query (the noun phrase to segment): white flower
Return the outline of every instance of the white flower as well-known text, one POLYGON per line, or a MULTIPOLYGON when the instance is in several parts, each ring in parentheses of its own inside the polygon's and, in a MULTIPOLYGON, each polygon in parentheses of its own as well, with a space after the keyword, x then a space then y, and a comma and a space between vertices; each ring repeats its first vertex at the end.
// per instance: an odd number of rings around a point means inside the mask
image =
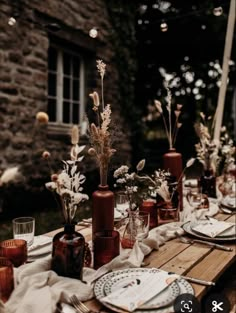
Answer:
POLYGON ((73 145, 71 149, 70 154, 71 159, 66 161, 63 160, 63 170, 58 174, 53 174, 51 178, 53 180, 45 184, 47 188, 51 191, 55 192, 61 197, 61 201, 63 212, 65 219, 66 223, 71 223, 75 215, 77 209, 80 202, 88 200, 88 196, 80 192, 83 190, 82 184, 85 182, 86 178, 79 170, 79 164, 84 157, 79 154, 84 150, 85 146, 79 146, 78 144, 79 136, 78 132, 78 128, 73 126, 71 136, 71 141, 73 145))
POLYGON ((13 167, 5 170, 0 178, 0 185, 7 184, 7 183, 19 181, 21 178, 21 174, 18 167, 13 167))
POLYGON ((115 171, 113 175, 115 177, 113 178, 118 178, 118 177, 123 175, 124 174, 128 172, 129 168, 128 166, 124 165, 123 165, 115 171))

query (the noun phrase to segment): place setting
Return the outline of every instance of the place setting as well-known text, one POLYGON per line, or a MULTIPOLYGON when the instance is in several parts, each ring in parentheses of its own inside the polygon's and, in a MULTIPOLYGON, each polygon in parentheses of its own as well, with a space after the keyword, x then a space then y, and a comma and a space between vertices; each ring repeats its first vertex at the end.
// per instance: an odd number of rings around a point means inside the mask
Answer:
POLYGON ((183 230, 188 234, 197 238, 210 241, 232 241, 236 240, 236 227, 235 223, 228 222, 216 220, 216 219, 210 217, 207 219, 202 219, 198 220, 190 221, 187 222, 182 225, 183 230))
POLYGON ((95 297, 106 307, 116 312, 135 312, 139 313, 146 311, 153 313, 156 312, 167 313, 173 310, 173 304, 175 300, 180 294, 187 293, 194 295, 194 290, 190 283, 186 280, 178 275, 166 272, 162 270, 154 268, 129 268, 131 269, 117 270, 106 274, 96 281, 94 288, 95 297))

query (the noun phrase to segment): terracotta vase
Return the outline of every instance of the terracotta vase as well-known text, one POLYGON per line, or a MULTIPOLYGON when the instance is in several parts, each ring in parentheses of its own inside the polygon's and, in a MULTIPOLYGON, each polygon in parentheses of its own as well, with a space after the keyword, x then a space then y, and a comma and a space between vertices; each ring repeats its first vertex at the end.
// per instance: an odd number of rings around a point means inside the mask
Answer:
POLYGON ((57 273, 58 275, 67 277, 76 278, 82 280, 83 268, 84 264, 86 247, 85 243, 85 239, 83 235, 75 231, 75 224, 65 224, 63 231, 56 234, 53 239, 53 245, 52 256, 51 269, 57 273))
POLYGON ((176 182, 178 182, 178 188, 177 188, 179 196, 179 207, 182 212, 183 208, 183 195, 182 176, 183 169, 182 160, 182 155, 179 153, 173 148, 169 150, 169 152, 164 154, 163 157, 163 167, 165 170, 169 170, 176 182))
POLYGON ((104 185, 98 185, 98 190, 93 193, 92 196, 92 227, 93 237, 94 239, 94 234, 103 231, 112 231, 114 228, 114 194, 113 192, 109 190, 109 186, 108 185, 102 186, 104 185))
POLYGON ((206 169, 203 174, 200 178, 198 183, 202 193, 208 195, 206 196, 210 197, 216 198, 216 178, 212 170, 210 169, 206 169))

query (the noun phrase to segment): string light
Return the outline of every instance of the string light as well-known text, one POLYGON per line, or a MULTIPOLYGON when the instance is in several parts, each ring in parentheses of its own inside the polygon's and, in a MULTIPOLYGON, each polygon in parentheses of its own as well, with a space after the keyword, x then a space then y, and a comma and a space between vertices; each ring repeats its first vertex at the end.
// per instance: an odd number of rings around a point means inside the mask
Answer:
POLYGON ((8 20, 8 25, 12 27, 15 26, 16 22, 16 19, 14 17, 10 17, 8 20))
POLYGON ((166 32, 168 29, 168 24, 164 21, 162 21, 160 25, 160 28, 162 32, 166 32))
POLYGON ((93 27, 91 30, 90 28, 89 35, 91 38, 96 38, 98 36, 98 32, 97 28, 93 27))
POLYGON ((213 14, 216 16, 221 16, 223 13, 223 9, 220 5, 219 7, 215 7, 213 10, 213 14))

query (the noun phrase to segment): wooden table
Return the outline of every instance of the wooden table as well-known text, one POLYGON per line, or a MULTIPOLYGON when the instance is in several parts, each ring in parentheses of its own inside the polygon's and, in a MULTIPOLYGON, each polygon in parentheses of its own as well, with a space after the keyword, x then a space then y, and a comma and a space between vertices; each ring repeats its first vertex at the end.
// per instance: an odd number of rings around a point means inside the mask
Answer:
MULTIPOLYGON (((217 282, 220 277, 236 259, 236 247, 235 243, 227 243, 226 246, 231 246, 234 250, 230 252, 217 249, 213 249, 205 245, 196 243, 190 244, 182 243, 176 238, 165 243, 158 251, 154 251, 144 259, 146 261, 151 263, 147 267, 153 267, 160 268, 166 271, 180 274, 204 280, 217 282)), ((211 287, 191 283, 195 292, 195 296, 200 300, 208 292, 211 287)), ((111 312, 111 311, 103 307, 95 298, 86 303, 91 309, 98 310, 102 310, 102 312, 111 312)), ((87 241, 91 240, 91 226, 87 227, 77 226, 77 230, 81 232, 85 237, 87 241)), ((228 215, 219 213, 214 217, 220 220, 226 220, 231 222, 235 222, 236 216, 234 215, 228 215)), ((55 231, 47 234, 47 235, 51 236, 55 235, 55 231)))

